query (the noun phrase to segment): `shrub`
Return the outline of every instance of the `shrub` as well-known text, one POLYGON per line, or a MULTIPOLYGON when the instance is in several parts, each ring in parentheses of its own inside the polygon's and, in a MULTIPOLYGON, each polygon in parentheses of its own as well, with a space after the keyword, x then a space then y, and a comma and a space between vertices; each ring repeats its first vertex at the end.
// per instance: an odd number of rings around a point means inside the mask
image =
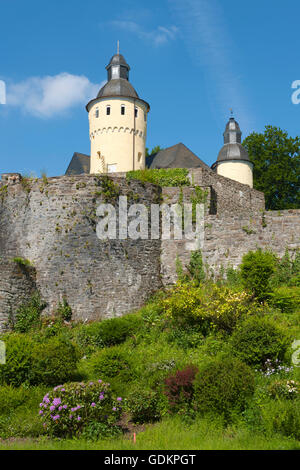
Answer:
POLYGON ((229 266, 226 271, 226 279, 225 284, 229 286, 230 287, 240 286, 242 281, 241 280, 240 270, 235 269, 231 266, 229 266))
POLYGON ((202 255, 201 250, 196 250, 191 253, 189 265, 187 267, 190 277, 194 280, 199 284, 205 280, 206 275, 204 269, 202 255))
POLYGON ((84 428, 94 423, 102 423, 108 429, 116 425, 117 420, 120 418, 122 397, 114 398, 109 385, 100 380, 95 382, 83 383, 71 383, 55 387, 53 390, 45 395, 40 404, 39 414, 43 422, 46 433, 50 435, 66 437, 80 434, 84 428))
POLYGON ((271 291, 271 277, 274 273, 276 269, 276 259, 275 255, 269 252, 264 252, 259 248, 256 252, 251 251, 243 256, 242 263, 240 268, 242 281, 245 288, 255 296, 259 301, 263 301, 267 299, 271 291))
POLYGON ((115 348, 110 349, 106 349, 98 353, 95 353, 91 358, 91 363, 94 374, 103 376, 102 377, 106 380, 118 377, 126 382, 131 380, 133 375, 129 361, 127 360, 127 356, 122 352, 115 348))
POLYGON ((135 315, 130 314, 123 317, 114 318, 101 322, 100 333, 100 337, 102 341, 105 346, 111 346, 115 345, 120 344, 126 340, 130 336, 139 329, 142 320, 135 315))
POLYGON ((64 321, 70 322, 72 315, 72 310, 68 303, 66 298, 63 298, 62 302, 59 302, 59 307, 58 305, 57 311, 58 317, 64 321))
POLYGON ((179 347, 183 349, 197 348, 202 343, 204 338, 200 331, 194 326, 192 327, 186 326, 183 328, 173 327, 170 331, 167 336, 167 341, 170 343, 175 343, 179 347))
POLYGON ((300 383, 294 380, 277 380, 269 385, 268 389, 269 393, 272 398, 283 399, 294 399, 298 397, 299 397, 300 387, 300 383))
POLYGON ((230 333, 233 329, 240 318, 256 310, 257 306, 254 304, 250 304, 249 297, 245 292, 236 292, 226 287, 222 287, 214 286, 210 288, 196 287, 183 283, 178 283, 170 292, 170 296, 163 301, 163 306, 168 317, 176 324, 182 326, 188 325, 191 326, 195 324, 204 335, 208 334, 210 329, 215 328, 230 333))
POLYGON ((190 365, 181 370, 178 370, 175 375, 171 375, 165 379, 165 390, 164 392, 168 399, 170 410, 174 412, 184 408, 192 402, 194 391, 193 382, 198 371, 197 367, 193 365, 190 365))
POLYGON ((106 346, 111 346, 120 344, 137 331, 141 325, 142 321, 140 318, 135 315, 131 314, 123 317, 110 319, 81 326, 74 336, 77 342, 82 348, 87 349, 102 348, 106 346))
POLYGON ((69 341, 58 337, 53 337, 43 343, 36 344, 32 352, 32 368, 30 374, 30 382, 33 384, 37 384, 41 383, 49 385, 55 385, 73 379, 76 373, 77 362, 79 358, 78 352, 74 345, 69 341))
POLYGON ((282 361, 289 345, 289 340, 284 330, 273 321, 265 317, 261 317, 253 316, 241 323, 240 325, 233 334, 230 341, 235 355, 248 364, 255 366, 263 366, 268 360, 273 362, 277 360, 282 361))
POLYGON ((300 308, 300 288, 295 287, 291 287, 281 286, 283 287, 276 288, 270 297, 269 303, 274 307, 279 309, 283 312, 288 313, 292 313, 298 308, 300 308))
POLYGON ((0 364, 0 379, 1 383, 5 383, 17 387, 24 383, 29 382, 29 378, 32 366, 32 351, 35 343, 29 338, 21 334, 14 333, 4 337, 3 339, 6 345, 6 364, 0 364))
POLYGON ((21 333, 25 333, 31 330, 31 329, 39 327, 41 323, 40 319, 41 313, 46 306, 45 302, 42 302, 40 297, 38 293, 35 293, 28 302, 23 304, 19 307, 17 311, 15 325, 14 323, 13 329, 17 332, 21 333))
POLYGON ((271 434, 275 433, 279 433, 283 435, 291 438, 300 439, 300 408, 299 404, 292 400, 277 400, 275 401, 271 401, 265 404, 261 407, 264 426, 267 431, 271 434))
POLYGON ((127 410, 131 413, 131 418, 134 423, 141 424, 145 423, 158 421, 161 417, 163 413, 164 409, 164 400, 161 394, 157 391, 149 390, 142 388, 137 388, 130 394, 126 402, 126 406, 127 410))
POLYGON ((196 409, 202 413, 206 413, 210 412, 224 415, 228 419, 232 411, 240 411, 245 408, 247 401, 254 391, 254 377, 250 367, 237 359, 228 357, 223 357, 212 360, 201 368, 194 381, 194 401, 196 409))

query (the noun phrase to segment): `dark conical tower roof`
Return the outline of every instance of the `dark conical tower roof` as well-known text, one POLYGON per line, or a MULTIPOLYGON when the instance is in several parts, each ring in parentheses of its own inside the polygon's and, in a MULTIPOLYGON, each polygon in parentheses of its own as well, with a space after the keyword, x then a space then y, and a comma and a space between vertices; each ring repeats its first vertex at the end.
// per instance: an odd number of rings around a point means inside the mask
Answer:
POLYGON ((238 123, 232 115, 226 125, 225 131, 223 135, 224 137, 224 145, 221 149, 218 155, 217 162, 220 162, 228 160, 239 160, 250 161, 247 151, 241 144, 241 139, 242 133, 238 123))
MULTIPOLYGON (((123 97, 134 98, 144 102, 149 110, 150 108, 149 104, 143 100, 139 98, 139 95, 129 81, 129 75, 130 67, 127 62, 123 55, 118 52, 118 53, 112 56, 109 63, 106 67, 107 73, 107 82, 99 91, 95 99, 103 98, 108 97, 123 97)), ((90 103, 92 103, 96 100, 92 100, 87 104, 86 109, 89 110, 90 103)))
POLYGON ((138 94, 129 81, 129 73, 130 67, 127 63, 123 55, 116 53, 111 59, 109 63, 106 67, 108 78, 107 76, 108 81, 100 90, 97 96, 97 98, 108 96, 120 96, 138 98, 138 94))

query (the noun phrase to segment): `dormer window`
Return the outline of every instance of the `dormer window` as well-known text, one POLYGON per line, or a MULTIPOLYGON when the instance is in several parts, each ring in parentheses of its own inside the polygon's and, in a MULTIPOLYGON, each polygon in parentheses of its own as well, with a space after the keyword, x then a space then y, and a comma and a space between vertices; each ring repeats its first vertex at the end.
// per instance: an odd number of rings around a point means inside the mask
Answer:
POLYGON ((111 106, 107 106, 106 109, 106 115, 110 115, 111 108, 109 107, 111 106))
POLYGON ((121 105, 121 115, 125 115, 125 105, 121 105))
POLYGON ((139 108, 135 107, 135 118, 139 117, 138 116, 138 109, 139 108))

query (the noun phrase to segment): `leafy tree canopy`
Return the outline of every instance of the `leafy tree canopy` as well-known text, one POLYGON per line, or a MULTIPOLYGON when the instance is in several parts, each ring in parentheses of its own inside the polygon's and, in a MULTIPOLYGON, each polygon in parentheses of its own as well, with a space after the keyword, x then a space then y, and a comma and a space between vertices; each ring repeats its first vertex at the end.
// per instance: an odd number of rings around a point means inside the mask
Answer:
POLYGON ((158 145, 159 146, 155 146, 150 152, 148 147, 147 149, 146 147, 146 157, 152 155, 156 154, 157 153, 161 150, 163 150, 163 148, 158 145))
POLYGON ((273 210, 300 208, 300 137, 291 138, 288 133, 275 126, 266 126, 263 134, 255 133, 250 134, 242 143, 247 150, 250 158, 254 165, 254 188, 264 192, 266 201, 266 209, 273 210))

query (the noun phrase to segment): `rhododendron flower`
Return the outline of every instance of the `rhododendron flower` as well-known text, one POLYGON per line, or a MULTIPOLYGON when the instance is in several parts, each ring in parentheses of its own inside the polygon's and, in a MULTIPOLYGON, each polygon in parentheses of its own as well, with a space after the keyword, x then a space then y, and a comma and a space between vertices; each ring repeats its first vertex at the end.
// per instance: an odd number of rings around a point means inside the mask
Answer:
POLYGON ((55 410, 55 406, 53 405, 51 406, 50 407, 51 412, 52 411, 55 410))
POLYGON ((94 407, 97 405, 93 402, 92 404, 91 402, 91 406, 94 407))
POLYGON ((119 397, 118 396, 117 401, 122 401, 122 399, 123 398, 119 397))
POLYGON ((59 398, 54 398, 53 401, 53 405, 55 405, 56 406, 61 404, 61 399, 59 398))

